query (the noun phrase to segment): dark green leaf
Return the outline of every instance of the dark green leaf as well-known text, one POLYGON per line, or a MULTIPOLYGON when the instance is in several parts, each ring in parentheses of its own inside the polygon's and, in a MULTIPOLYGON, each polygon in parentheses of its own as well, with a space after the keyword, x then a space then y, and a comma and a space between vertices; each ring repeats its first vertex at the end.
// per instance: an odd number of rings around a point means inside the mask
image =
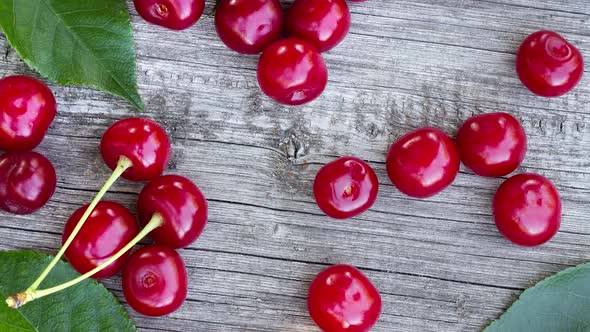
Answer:
POLYGON ((484 332, 517 331, 533 331, 537 332, 552 331, 562 331, 575 332, 590 331, 590 262, 576 267, 567 269, 540 282, 534 286, 524 291, 516 302, 497 320, 484 330, 484 332))
POLYGON ((52 81, 64 85, 79 85, 91 87, 125 98, 138 108, 143 110, 143 104, 137 92, 136 79, 135 51, 129 14, 124 0, 0 0, 0 24, 10 43, 28 65, 52 81))
MULTIPOLYGON (((9 308, 4 302, 7 295, 22 291, 32 283, 37 276, 50 261, 53 257, 30 251, 0 251, 0 295, 2 299, 0 303, 0 331, 5 332, 29 331, 56 332, 78 331, 82 332, 101 331, 137 331, 124 309, 110 292, 99 283, 94 280, 86 280, 61 292, 50 295, 27 304, 17 310, 9 308)), ((68 264, 60 261, 55 267, 42 285, 42 288, 50 287, 72 279, 80 275, 68 264)))

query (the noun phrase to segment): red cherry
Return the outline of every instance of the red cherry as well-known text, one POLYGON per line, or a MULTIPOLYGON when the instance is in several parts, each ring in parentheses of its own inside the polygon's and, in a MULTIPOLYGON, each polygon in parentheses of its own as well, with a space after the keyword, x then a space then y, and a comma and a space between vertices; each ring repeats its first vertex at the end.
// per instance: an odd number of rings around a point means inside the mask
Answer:
POLYGON ((224 0, 219 3, 215 16, 215 24, 217 33, 224 44, 234 51, 245 54, 256 54, 261 52, 269 45, 275 41, 280 37, 283 27, 283 13, 281 5, 278 0, 224 0))
POLYGON ((557 190, 550 180, 540 175, 534 174, 518 174, 505 181, 498 189, 494 197, 493 204, 494 218, 499 231, 509 240, 519 245, 526 246, 538 246, 550 240, 559 230, 561 219, 561 202, 557 190))
POLYGON ((394 185, 404 194, 418 198, 424 198, 432 196, 443 190, 453 182, 459 170, 460 160, 456 146, 450 137, 439 129, 427 127, 410 132, 396 141, 390 148, 386 163, 388 175, 394 185))
POLYGON ((161 245, 151 245, 139 249, 131 255, 124 268, 122 278, 122 287, 125 298, 130 306, 138 313, 149 316, 162 316, 172 313, 182 305, 187 295, 187 274, 184 262, 178 253, 174 250, 161 245))
POLYGON ((8 152, 0 155, 0 209, 15 214, 29 214, 35 212, 46 204, 52 196, 56 188, 56 174, 53 166, 49 160, 39 153, 30 151, 26 152, 8 152))
POLYGON ((582 55, 578 49, 567 41, 557 33, 550 31, 538 31, 528 36, 521 45, 518 51, 516 61, 516 69, 519 77, 523 84, 535 94, 546 97, 554 97, 562 95, 573 89, 580 81, 584 71, 584 63, 582 55))
MULTIPOLYGON (((100 265, 121 249, 137 235, 139 230, 135 217, 128 209, 117 203, 109 201, 101 201, 97 205, 84 226, 77 235, 64 254, 72 266, 82 275, 100 265)), ((91 277, 98 279, 113 277, 122 267, 128 255, 124 255, 91 277)), ((89 205, 85 205, 74 212, 65 225, 62 238, 63 245, 86 210, 89 205)))
POLYGON ((340 219, 351 218, 369 209, 374 203, 376 199, 378 191, 378 179, 372 168, 365 162, 357 158, 351 157, 343 157, 327 164, 319 170, 315 178, 313 189, 316 201, 320 209, 327 215, 333 218, 340 219))
POLYGON ((117 166, 120 157, 125 156, 132 162, 132 166, 123 173, 122 177, 129 180, 136 181, 143 181, 151 179, 157 176, 163 172, 170 158, 170 144, 168 136, 162 128, 156 122, 143 118, 128 118, 116 122, 107 129, 103 135, 100 148, 103 159, 109 168, 114 170, 117 166))
POLYGON ((259 60, 257 74, 259 85, 265 94, 279 102, 288 105, 300 105, 316 99, 323 91, 327 84, 327 70, 321 55, 313 45, 306 41, 293 38, 289 38, 277 41, 264 50, 259 60))
POLYGON ((189 28, 197 22, 202 15, 205 7, 205 0, 134 0, 135 7, 139 15, 145 20, 150 23, 175 30, 181 30, 189 28))
POLYGON ((330 50, 342 41, 350 30, 351 16, 347 5, 344 0, 295 0, 286 14, 286 30, 288 35, 306 40, 314 44, 322 52, 330 50))
POLYGON ((464 164, 476 174, 482 176, 494 177, 503 176, 513 172, 521 163, 525 156, 527 148, 527 141, 525 132, 518 120, 509 114, 500 112, 474 116, 466 120, 458 130, 456 140, 459 153, 464 164))
POLYGON ((367 277, 360 271, 351 265, 334 265, 320 272, 312 282, 309 288, 307 304, 310 316, 319 328, 325 332, 368 332, 377 321, 381 312, 382 304, 380 294, 367 277))
POLYGON ((163 224, 150 233, 155 242, 175 249, 188 246, 196 240, 204 229, 207 219, 207 201, 197 186, 188 179, 177 175, 168 175, 155 178, 146 185, 139 194, 137 206, 138 215, 141 223, 145 225, 149 223, 156 212, 163 218, 163 224))
POLYGON ((56 114, 56 101, 53 94, 49 88, 41 82, 33 78, 25 76, 10 76, 0 79, 0 150, 13 151, 24 151, 31 150, 40 144, 56 114))

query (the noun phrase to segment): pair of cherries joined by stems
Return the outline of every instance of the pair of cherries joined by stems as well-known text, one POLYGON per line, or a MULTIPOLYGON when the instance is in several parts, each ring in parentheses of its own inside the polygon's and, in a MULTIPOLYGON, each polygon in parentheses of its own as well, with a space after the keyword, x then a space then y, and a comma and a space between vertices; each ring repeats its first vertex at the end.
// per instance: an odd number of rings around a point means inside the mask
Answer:
POLYGON ((139 118, 129 118, 117 122, 110 126, 103 135, 100 146, 101 155, 113 173, 91 203, 77 210, 65 225, 62 248, 39 277, 27 290, 9 297, 6 302, 9 306, 16 308, 34 300, 68 288, 90 277, 103 278, 112 276, 125 264, 123 272, 123 291, 129 305, 140 313, 151 316, 159 316, 171 313, 183 303, 187 293, 187 275, 185 265, 175 249, 186 247, 196 240, 205 226, 207 218, 207 202, 197 186, 185 177, 174 175, 160 175, 164 170, 170 158, 170 142, 164 130, 155 121, 139 118), (118 203, 100 200, 119 177, 134 181, 150 181, 139 194, 137 208, 140 223, 145 227, 140 231, 131 212, 118 203), (47 289, 37 289, 64 253, 72 266, 83 275, 73 280, 47 289), (149 233, 156 244, 144 247, 135 252, 126 260, 129 250, 149 233))

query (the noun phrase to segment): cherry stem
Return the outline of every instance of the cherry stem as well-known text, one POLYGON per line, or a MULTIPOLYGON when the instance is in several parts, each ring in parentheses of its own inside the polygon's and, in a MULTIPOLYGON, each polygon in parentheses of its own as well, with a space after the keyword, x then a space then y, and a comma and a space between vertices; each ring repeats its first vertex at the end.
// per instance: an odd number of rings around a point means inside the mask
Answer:
POLYGON ((214 6, 214 7, 210 13, 203 17, 197 20, 197 23, 208 19, 214 15, 215 15, 218 8, 221 2, 221 0, 218 1, 217 0, 214 6))
POLYGON ((153 230, 163 225, 164 221, 162 217, 159 213, 155 213, 149 222, 129 243, 104 262, 90 271, 72 280, 47 289, 39 290, 29 290, 9 296, 6 301, 8 306, 15 309, 21 307, 27 303, 63 290, 75 285, 91 277, 105 268, 114 262, 126 253, 153 230))
POLYGON ((117 165, 112 174, 92 201, 79 221, 76 226, 59 251, 53 259, 41 274, 25 292, 34 292, 40 285, 61 258, 76 236, 96 206, 106 193, 124 172, 132 166, 131 160, 124 156, 120 156, 117 165))

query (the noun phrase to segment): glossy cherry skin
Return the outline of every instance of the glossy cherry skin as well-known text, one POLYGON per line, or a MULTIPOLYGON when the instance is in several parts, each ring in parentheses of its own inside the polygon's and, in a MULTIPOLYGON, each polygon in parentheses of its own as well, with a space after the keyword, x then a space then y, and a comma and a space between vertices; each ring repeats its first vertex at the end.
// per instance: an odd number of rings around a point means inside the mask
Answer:
POLYGON ((131 255, 124 267, 122 277, 122 287, 125 298, 130 306, 139 313, 148 316, 162 316, 172 313, 180 307, 186 298, 188 285, 186 267, 180 255, 174 250, 162 245, 150 245, 139 249, 131 255))
POLYGON ((153 178, 161 174, 167 166, 170 156, 170 144, 168 136, 162 127, 155 122, 151 120, 143 118, 128 118, 116 122, 107 129, 103 135, 101 142, 100 149, 103 159, 109 168, 115 169, 120 157, 124 156, 131 160, 133 166, 123 173, 122 177, 132 181, 145 181, 153 178))
POLYGON ((265 94, 279 102, 288 105, 299 105, 310 102, 318 97, 326 87, 328 78, 327 69, 322 56, 312 44, 303 40, 292 38, 287 38, 274 43, 264 50, 259 60, 257 74, 259 85, 265 94))
POLYGON ((0 156, 0 210, 21 215, 33 213, 41 208, 47 203, 54 193, 56 188, 56 175, 55 170, 51 162, 41 154, 30 151, 25 152, 6 152, 0 156))
POLYGON ((316 201, 320 209, 327 215, 333 218, 340 219, 344 219, 353 217, 369 209, 374 203, 376 199, 378 191, 378 179, 372 168, 365 162, 357 158, 351 157, 342 157, 327 164, 320 169, 315 178, 313 190, 316 201))
POLYGON ((287 12, 285 25, 287 33, 290 37, 295 37, 306 40, 314 44, 320 52, 324 52, 333 48, 343 40, 349 31, 351 22, 351 16, 345 0, 295 0, 287 12))
POLYGON ((391 147, 387 157, 386 164, 388 175, 393 184, 404 194, 418 198, 424 198, 432 196, 443 190, 453 182, 458 172, 460 164, 460 159, 458 151, 454 143, 450 137, 439 129, 428 127, 424 127, 411 132, 397 140, 391 147))
POLYGON ((181 30, 189 28, 197 22, 202 15, 205 7, 205 0, 134 0, 135 7, 139 15, 145 20, 150 23, 174 30, 181 30))
POLYGON ((567 41, 557 33, 550 31, 538 31, 528 36, 521 45, 518 51, 516 61, 516 69, 519 77, 523 84, 535 94, 546 97, 556 97, 564 94, 570 91, 578 84, 582 77, 584 70, 584 63, 582 55, 578 49, 567 41))
POLYGON ((25 76, 10 76, 0 79, 0 150, 11 151, 26 151, 31 150, 40 144, 56 114, 56 101, 54 96, 50 89, 43 83, 33 78, 25 76))
POLYGON ((155 213, 159 213, 163 218, 165 224, 149 233, 155 242, 175 249, 186 247, 195 241, 202 232, 206 224, 208 212, 207 201, 197 186, 187 178, 176 175, 166 175, 155 178, 146 185, 139 194, 137 207, 139 219, 142 224, 147 224, 155 213))
POLYGON ((284 17, 281 5, 278 0, 224 0, 220 2, 215 15, 215 25, 217 33, 224 44, 231 49, 242 54, 256 54, 261 52, 269 45, 279 39, 283 29, 284 21, 284 17))
POLYGON ((499 231, 508 239, 514 243, 523 246, 538 246, 548 241, 558 232, 561 221, 561 201, 557 190, 551 181, 541 175, 527 173, 513 176, 504 182, 498 189, 493 200, 493 211, 496 225, 499 231))
POLYGON ((368 332, 377 321, 381 313, 382 303, 379 292, 365 275, 353 266, 347 265, 334 265, 320 272, 312 282, 309 288, 307 303, 310 316, 319 328, 325 332, 368 332))
MULTIPOLYGON (((64 254, 70 263, 81 275, 100 265, 130 242, 138 234, 139 229, 136 219, 128 209, 117 203, 109 201, 100 201, 90 215, 88 219, 64 254)), ((112 277, 122 268, 128 255, 124 255, 99 272, 93 275, 92 278, 99 279, 112 277)), ((63 245, 87 209, 88 203, 74 212, 65 225, 62 240, 63 245)))
POLYGON ((525 132, 519 121, 508 113, 499 112, 477 115, 466 120, 459 129, 456 138, 456 142, 462 162, 477 175, 491 177, 503 176, 511 173, 523 162, 527 149, 527 140, 525 132))

